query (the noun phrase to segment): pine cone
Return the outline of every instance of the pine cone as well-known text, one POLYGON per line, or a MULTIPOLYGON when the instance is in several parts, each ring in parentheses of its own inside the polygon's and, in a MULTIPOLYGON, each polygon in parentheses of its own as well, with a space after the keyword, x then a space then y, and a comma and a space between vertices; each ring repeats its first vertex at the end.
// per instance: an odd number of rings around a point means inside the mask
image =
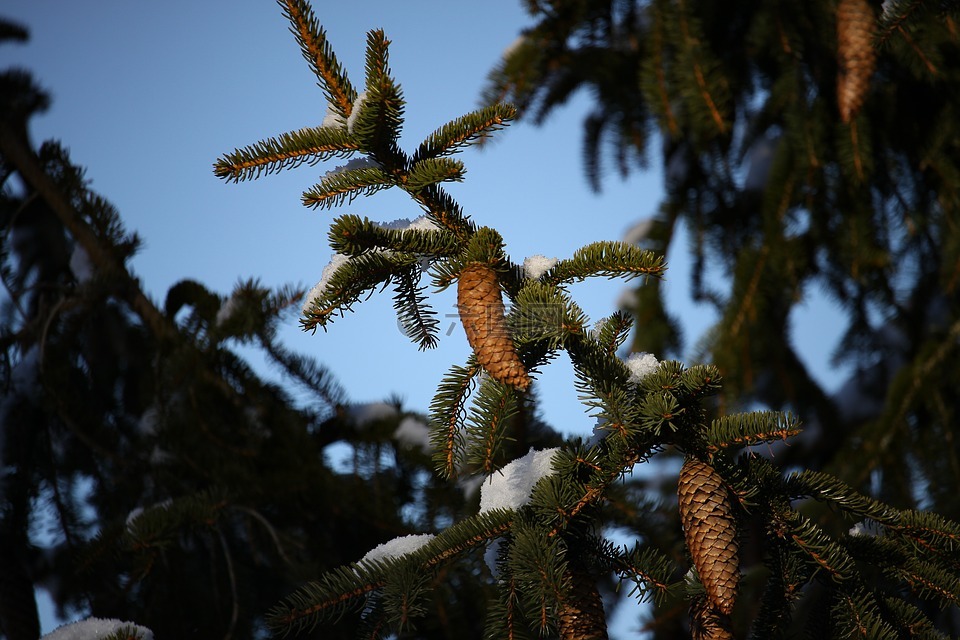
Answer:
POLYGON ((585 571, 575 569, 570 571, 571 587, 569 596, 563 603, 558 611, 560 640, 608 640, 606 619, 601 598, 594 579, 585 571))
POLYGON ((692 600, 690 610, 692 640, 733 640, 734 636, 730 628, 729 616, 724 615, 712 609, 706 598, 702 596, 697 596, 692 600))
POLYGON ((506 325, 503 305, 496 273, 489 265, 481 263, 471 263, 461 271, 458 283, 458 308, 468 341, 475 353, 479 362, 495 380, 525 391, 531 380, 518 356, 511 336, 506 325))
POLYGON ((872 35, 876 20, 873 12, 866 0, 841 0, 837 9, 838 65, 837 95, 839 111, 843 122, 848 123, 856 116, 863 104, 871 76, 874 70, 876 57, 872 42, 872 35))
POLYGON ((739 578, 739 567, 737 529, 729 495, 719 474, 709 465, 692 457, 687 457, 680 472, 678 484, 679 509, 687 545, 695 567, 703 584, 712 607, 724 615, 729 615, 733 608, 737 593, 739 578))

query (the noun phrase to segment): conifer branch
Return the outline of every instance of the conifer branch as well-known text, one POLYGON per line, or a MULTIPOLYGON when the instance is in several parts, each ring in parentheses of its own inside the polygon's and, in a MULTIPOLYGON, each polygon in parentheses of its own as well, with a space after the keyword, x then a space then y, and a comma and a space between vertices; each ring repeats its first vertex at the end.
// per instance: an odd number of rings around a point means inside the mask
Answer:
POLYGON ((549 351, 559 348, 572 336, 585 334, 585 326, 588 320, 582 310, 563 292, 555 288, 536 282, 530 282, 525 285, 518 294, 508 319, 511 333, 520 344, 537 342, 542 343, 549 351))
POLYGON ((477 362, 475 355, 471 355, 466 366, 454 366, 441 382, 430 406, 431 446, 434 452, 433 459, 436 468, 440 474, 446 478, 454 478, 458 474, 464 427, 465 406, 475 384, 475 378, 481 373, 481 368, 477 362))
POLYGON ((637 593, 638 601, 643 602, 651 598, 655 601, 662 601, 672 586, 672 578, 676 569, 673 562, 658 549, 650 546, 643 546, 639 543, 635 543, 634 547, 628 552, 623 553, 612 559, 612 563, 621 581, 629 580, 635 583, 630 595, 637 593))
POLYGON ((430 216, 444 228, 455 234, 461 242, 466 242, 476 230, 475 226, 463 212, 459 204, 455 202, 451 196, 444 191, 437 185, 431 185, 418 192, 410 194, 414 200, 419 203, 430 216))
POLYGON ((354 169, 346 169, 328 174, 316 185, 302 194, 303 206, 314 207, 332 208, 351 202, 360 195, 368 196, 394 185, 393 178, 379 167, 370 166, 354 169))
POLYGON ((397 229, 377 223, 353 214, 345 214, 335 219, 328 234, 331 248, 342 255, 357 256, 370 251, 383 250, 436 257, 449 257, 459 252, 460 246, 455 236, 444 229, 427 230, 419 229, 397 229))
POLYGON ((836 478, 825 473, 806 470, 792 474, 784 480, 784 488, 789 494, 797 496, 808 495, 818 500, 828 501, 849 512, 861 517, 873 519, 883 524, 896 527, 901 521, 899 512, 880 502, 856 492, 836 478))
POLYGON ((237 182, 260 177, 262 173, 271 174, 284 169, 293 168, 305 163, 311 165, 335 157, 347 157, 359 149, 359 145, 345 130, 329 127, 307 127, 296 131, 282 134, 236 150, 219 158, 214 165, 214 175, 230 182, 237 182))
POLYGON ((350 117, 357 95, 356 91, 343 71, 335 54, 326 37, 326 33, 317 20, 309 3, 305 0, 277 0, 291 24, 290 32, 298 39, 303 56, 319 80, 329 102, 344 119, 350 117))
POLYGON ((391 172, 399 171, 409 163, 407 157, 396 145, 402 127, 404 116, 404 101, 400 87, 389 74, 387 63, 387 41, 373 39, 373 43, 383 49, 372 54, 374 60, 368 68, 367 86, 362 98, 353 107, 358 110, 353 116, 352 123, 348 122, 348 127, 351 134, 357 138, 362 148, 391 172))
POLYGON ((707 108, 710 116, 720 135, 727 135, 727 124, 725 118, 720 112, 720 98, 714 96, 719 93, 717 86, 709 86, 718 66, 715 61, 709 60, 707 52, 701 49, 700 44, 703 38, 697 25, 691 25, 692 18, 688 15, 684 2, 678 2, 677 14, 681 35, 680 47, 688 57, 687 63, 692 69, 700 97, 707 108))
POLYGON ((405 177, 404 188, 410 191, 418 192, 427 187, 443 182, 462 182, 466 171, 462 162, 448 158, 427 158, 414 163, 405 177))
POLYGON ((642 68, 646 75, 652 75, 654 79, 653 90, 647 90, 657 98, 649 101, 653 104, 659 104, 662 118, 666 123, 666 127, 672 137, 677 137, 679 133, 679 128, 670 97, 667 84, 668 70, 666 56, 663 20, 663 9, 660 3, 651 3, 651 17, 652 21, 651 38, 652 56, 644 59, 644 63, 642 68))
POLYGON ((418 550, 403 555, 377 560, 365 560, 331 570, 318 580, 309 583, 287 597, 267 615, 267 625, 278 633, 300 632, 327 620, 336 619, 348 611, 360 609, 363 598, 374 592, 386 589, 406 603, 411 601, 403 596, 417 590, 408 583, 411 578, 423 577, 425 573, 461 554, 505 533, 510 527, 514 513, 506 510, 491 510, 451 526, 418 550))
POLYGON ((613 315, 598 322, 594 331, 598 343, 606 350, 609 355, 614 356, 619 348, 626 340, 634 324, 632 316, 628 313, 621 311, 617 311, 613 315))
POLYGON ((422 142, 410 160, 415 164, 424 159, 435 158, 459 152, 465 147, 497 130, 501 129, 517 117, 516 108, 509 104, 496 103, 451 121, 435 131, 422 142))
POLYGON ((854 561, 845 550, 832 540, 814 523, 797 512, 792 510, 783 514, 775 514, 774 525, 779 535, 793 544, 805 554, 811 563, 824 571, 837 583, 843 583, 856 573, 854 561))
POLYGON ((542 276, 542 281, 546 284, 559 284, 582 281, 589 277, 602 276, 609 278, 621 277, 628 280, 641 276, 661 278, 666 269, 663 258, 653 252, 620 242, 595 242, 578 249, 570 259, 560 260, 555 267, 542 276))
POLYGON ((507 437, 507 428, 517 412, 517 399, 511 388, 489 377, 484 377, 474 399, 473 407, 466 420, 467 449, 466 461, 471 468, 477 468, 488 476, 497 470, 496 456, 507 437))
POLYGON ((388 254, 381 252, 371 252, 348 260, 334 272, 321 295, 311 300, 305 309, 301 324, 303 330, 314 330, 318 327, 325 327, 334 317, 352 309, 352 305, 365 293, 371 293, 378 286, 387 287, 399 271, 417 264, 418 260, 414 257, 402 254, 388 254))
POLYGON ((715 452, 725 448, 747 446, 778 440, 785 440, 802 432, 797 419, 786 413, 768 411, 764 412, 742 413, 723 416, 713 421, 705 435, 710 452, 715 452))
POLYGON ((395 276, 396 284, 395 290, 394 305, 399 320, 407 336, 417 343, 420 350, 436 348, 439 323, 436 317, 436 313, 425 302, 426 298, 422 293, 426 287, 419 287, 421 271, 419 265, 414 265, 404 270, 395 276))

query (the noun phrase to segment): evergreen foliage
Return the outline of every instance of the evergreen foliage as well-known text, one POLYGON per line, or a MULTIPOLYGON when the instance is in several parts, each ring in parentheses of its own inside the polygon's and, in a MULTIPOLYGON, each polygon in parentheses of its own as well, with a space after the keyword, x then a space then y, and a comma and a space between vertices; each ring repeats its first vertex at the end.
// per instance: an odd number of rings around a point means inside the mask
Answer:
MULTIPOLYGON (((35 590, 45 588, 63 615, 130 620, 153 630, 156 638, 264 637, 269 607, 314 575, 347 563, 396 535, 444 526, 466 514, 464 494, 432 473, 429 455, 396 435, 404 420, 422 420, 396 404, 377 420, 364 422, 332 372, 310 356, 294 353, 278 339, 278 327, 293 320, 290 310, 305 294, 298 286, 265 287, 256 280, 240 281, 230 293, 215 292, 192 278, 174 284, 159 303, 149 298, 129 264, 141 241, 121 223, 120 213, 93 189, 60 143, 31 144, 28 120, 48 107, 49 97, 25 70, 0 72, 0 275, 4 294, 0 303, 0 636, 8 640, 35 640, 41 635, 35 590), (326 459, 333 444, 354 454, 342 467, 326 459), (277 376, 256 373, 246 357, 260 354, 277 376), (429 495, 431 508, 402 515, 429 495)), ((222 178, 240 181, 301 163, 348 155, 352 143, 345 133, 319 128, 282 137, 233 158, 239 170, 222 178)), ((393 259, 399 310, 416 309, 420 303, 419 267, 403 260, 428 239, 414 231, 394 235, 401 252, 393 259)), ((481 595, 461 577, 460 593, 475 595, 446 611, 456 619, 482 620, 481 595)), ((451 231, 431 235, 438 252, 452 252, 451 231)), ((353 637, 360 625, 347 622, 323 637, 353 637)), ((423 334, 434 335, 427 315, 407 319, 423 334)), ((3 24, 0 37, 24 40, 24 28, 3 24)), ((337 95, 355 96, 340 84, 337 95)), ((368 258, 386 260, 382 251, 368 258)))
MULTIPOLYGON (((830 473, 803 470, 786 476, 767 459, 742 449, 798 436, 800 422, 783 411, 723 414, 721 368, 668 361, 638 374, 617 355, 632 323, 618 313, 592 326, 564 286, 590 277, 661 278, 665 266, 655 252, 616 242, 588 245, 534 280, 504 253, 501 234, 472 223, 438 184, 463 176, 463 163, 438 162, 447 150, 478 142, 505 122, 509 107, 487 107, 442 126, 409 157, 396 146, 405 105, 387 64, 387 40, 375 30, 367 37, 366 92, 340 114, 352 119, 347 137, 391 185, 405 190, 438 231, 390 231, 355 216, 342 216, 331 226, 331 245, 346 256, 333 262, 305 311, 304 328, 325 327, 334 312, 348 311, 363 292, 421 269, 439 290, 458 282, 459 312, 475 355, 444 378, 431 406, 431 441, 438 473, 449 478, 471 472, 489 476, 479 513, 450 524, 422 546, 336 569, 298 590, 274 610, 269 621, 277 633, 298 632, 337 621, 345 612, 357 612, 369 637, 415 634, 419 617, 427 617, 429 591, 478 547, 488 546, 489 571, 471 575, 497 593, 489 602, 485 637, 607 638, 600 589, 612 579, 632 583, 638 599, 653 599, 659 612, 690 602, 689 630, 696 638, 780 637, 798 626, 820 637, 899 637, 920 629, 935 635, 941 621, 929 606, 956 606, 959 581, 953 537, 958 524, 934 514, 895 507, 864 495, 830 473), (483 507, 499 473, 514 480, 514 463, 497 472, 528 388, 502 369, 503 358, 518 358, 532 375, 563 350, 575 365, 577 392, 599 421, 592 440, 565 443, 552 454, 552 470, 536 480, 529 496, 492 511, 483 507), (621 484, 640 465, 678 453, 685 459, 677 489, 687 547, 640 534, 632 549, 617 547, 604 538, 603 526, 616 523, 621 484), (873 525, 849 527, 814 506, 821 502, 873 525), (750 539, 749 557, 743 565, 739 540, 750 539), (740 574, 759 562, 765 566, 760 574, 740 574), (501 295, 507 296, 512 306, 505 319, 501 295)), ((710 48, 708 12, 695 12, 689 3, 654 2, 647 6, 652 19, 644 24, 631 3, 625 14, 639 25, 652 24, 666 42, 656 64, 669 69, 678 111, 659 114, 696 144, 718 151, 728 147, 737 121, 736 94, 725 60, 710 48)), ((750 341, 743 328, 758 317, 779 317, 782 342, 789 296, 807 259, 801 244, 791 236, 775 244, 744 244, 734 263, 733 299, 725 308, 723 335, 750 341)), ((316 68, 339 70, 326 94, 346 102, 348 75, 338 66, 324 34, 302 2, 285 0, 294 35, 316 68)), ((543 86, 522 84, 525 68, 570 61, 549 48, 520 46, 507 60, 494 87, 518 95, 526 110, 543 86)), ((569 30, 610 17, 572 1, 555 6, 539 29, 569 30)), ((572 68, 603 69, 593 57, 607 52, 581 50, 582 58, 551 79, 542 97, 545 110, 570 94, 572 68)), ((334 170, 340 194, 369 191, 373 172, 334 170)), ((407 327, 428 311, 425 296, 413 296, 397 312, 407 327)), ((851 176, 863 181, 865 143, 853 138, 851 176)), ((214 172, 226 177, 236 174, 239 151, 219 159, 214 172)), ((636 123, 618 113, 623 134, 636 123)), ((633 507, 652 516, 657 511, 638 501, 633 507)), ((770 330, 755 338, 769 349, 770 330)), ((719 362, 728 364, 717 343, 713 348, 719 362)), ((782 217, 786 210, 783 198, 774 204, 782 217)), ((758 348, 746 343, 736 353, 758 348)))
MULTIPOLYGON (((667 253, 683 231, 691 243, 691 294, 717 314, 717 324, 696 340, 695 358, 714 362, 725 376, 724 403, 732 408, 758 404, 802 415, 809 433, 780 454, 783 461, 830 470, 859 489, 909 505, 918 501, 956 519, 960 514, 957 492, 938 489, 960 485, 960 451, 955 437, 958 333, 958 181, 956 131, 960 77, 959 3, 898 0, 715 3, 706 1, 560 0, 525 3, 533 23, 491 72, 484 98, 515 102, 519 118, 539 123, 582 89, 592 98, 591 110, 584 123, 584 169, 592 185, 599 189, 610 157, 623 173, 645 166, 653 145, 661 144, 667 198, 651 211, 654 224, 642 243, 645 248, 667 253), (843 334, 832 360, 853 372, 842 389, 827 389, 806 369, 810 361, 790 338, 798 307, 816 293, 825 294, 844 314, 843 334)), ((658 283, 643 283, 630 310, 643 320, 633 338, 633 350, 680 354, 682 346, 676 320, 666 311, 658 283)))
MULTIPOLYGON (((715 4, 689 0, 526 2, 538 21, 492 75, 488 105, 440 126, 409 155, 398 146, 406 105, 390 70, 386 34, 369 32, 362 91, 353 85, 306 0, 278 2, 328 104, 324 123, 243 146, 215 161, 214 175, 230 183, 332 159, 351 159, 302 193, 305 206, 331 208, 393 186, 406 192, 425 215, 409 227, 343 214, 328 233, 335 257, 303 307, 303 329, 325 328, 367 296, 391 286, 397 319, 420 349, 433 348, 440 336, 423 277, 437 290, 456 284, 473 354, 444 377, 429 409, 430 446, 408 446, 398 434, 411 414, 393 402, 363 417, 326 367, 279 344, 276 329, 304 291, 243 281, 226 297, 189 278, 173 286, 160 307, 143 292, 128 263, 140 243, 57 143, 31 144, 26 125, 50 100, 25 71, 0 73, 0 278, 4 284, 0 421, 0 637, 33 640, 40 634, 33 589, 52 585, 58 606, 146 624, 160 637, 263 637, 267 631, 313 638, 607 638, 606 619, 619 592, 650 605, 646 628, 653 637, 948 637, 957 633, 960 572, 955 424, 957 215, 953 87, 957 54, 953 3, 885 2, 874 28, 864 31, 862 2, 855 34, 838 28, 836 2, 715 4), (522 116, 540 120, 585 84, 597 88, 598 108, 584 123, 587 174, 599 185, 603 143, 610 140, 621 171, 643 161, 657 127, 677 171, 644 247, 611 241, 588 245, 534 279, 506 254, 501 233, 473 222, 442 186, 465 177, 465 164, 453 156, 522 116), (808 375, 788 339, 791 310, 810 283, 820 283, 844 305, 851 322, 839 353, 865 366, 853 389, 882 409, 827 395, 808 375), (720 321, 703 343, 704 365, 667 360, 642 370, 620 356, 635 324, 633 350, 679 351, 679 333, 662 303, 663 256, 682 222, 692 232, 695 292, 716 306, 720 321), (575 391, 598 421, 592 438, 564 441, 536 417, 536 377, 563 351, 575 366, 575 391), (640 278, 635 318, 621 311, 592 324, 567 287, 592 277, 640 278), (533 446, 550 464, 530 477, 529 495, 497 494, 533 446), (304 397, 257 375, 236 347, 255 346, 304 397), (776 140, 766 180, 758 187, 740 167, 752 149, 776 140), (45 503, 57 522, 50 552, 37 550, 30 528, 45 503), (704 274, 715 264, 729 275, 729 292, 710 291, 704 274), (332 443, 346 443, 353 457, 338 468, 325 459, 332 443), (871 31, 877 66, 862 65, 864 33, 871 31), (855 83, 843 85, 837 75, 859 54, 855 83), (613 531, 631 537, 627 546, 609 540, 613 531)), ((0 23, 0 39, 23 40, 25 29, 0 23)))

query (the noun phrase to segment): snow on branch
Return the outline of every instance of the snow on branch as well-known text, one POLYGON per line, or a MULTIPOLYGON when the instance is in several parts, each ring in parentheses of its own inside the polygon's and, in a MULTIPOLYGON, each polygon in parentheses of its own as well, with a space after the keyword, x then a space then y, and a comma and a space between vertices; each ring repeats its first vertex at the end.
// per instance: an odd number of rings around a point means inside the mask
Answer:
POLYGON ((41 640, 103 640, 120 631, 127 632, 124 637, 142 640, 153 640, 153 632, 149 629, 129 622, 125 622, 117 619, 101 619, 92 617, 84 620, 61 626, 52 632, 42 636, 41 640))
POLYGON ((435 536, 432 534, 414 534, 395 538, 379 545, 365 554, 357 564, 371 563, 386 559, 395 558, 415 552, 433 540, 435 536))
POLYGON ((490 475, 481 488, 480 514, 496 509, 517 509, 525 505, 530 501, 533 488, 541 478, 552 475, 554 471, 552 467, 553 458, 559 451, 559 447, 542 450, 530 450, 526 455, 511 462, 498 471, 490 475))

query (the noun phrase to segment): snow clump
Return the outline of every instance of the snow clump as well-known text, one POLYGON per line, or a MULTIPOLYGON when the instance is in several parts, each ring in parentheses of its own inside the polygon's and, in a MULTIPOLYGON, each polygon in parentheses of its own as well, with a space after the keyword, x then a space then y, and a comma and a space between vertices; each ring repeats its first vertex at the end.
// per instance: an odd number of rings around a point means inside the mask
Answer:
POLYGON ((625 363, 631 374, 627 383, 638 383, 645 377, 656 371, 659 366, 659 362, 653 354, 642 352, 632 354, 626 359, 625 363))
POLYGON ((153 632, 149 629, 129 622, 125 622, 117 619, 103 619, 92 617, 84 620, 64 625, 41 637, 41 640, 100 640, 109 636, 124 628, 132 629, 140 640, 154 640, 153 632))
POLYGON ((316 284, 306 296, 302 309, 303 313, 307 314, 314 300, 321 298, 325 293, 331 279, 334 274, 339 268, 350 260, 350 257, 339 253, 334 253, 330 261, 324 268, 322 272, 320 281, 316 284))
POLYGON ((558 262, 558 258, 548 258, 542 255, 539 254, 524 258, 523 267, 523 272, 526 277, 532 279, 538 279, 546 272, 554 267, 558 262))
POLYGON ((430 542, 435 536, 432 534, 413 534, 396 538, 379 545, 365 554, 357 564, 371 563, 387 559, 399 557, 416 551, 430 542))
POLYGON ((552 463, 555 455, 559 452, 559 447, 542 450, 531 450, 524 456, 509 463, 497 472, 490 475, 481 488, 480 513, 498 509, 517 509, 529 503, 534 486, 540 479, 553 474, 552 463))

